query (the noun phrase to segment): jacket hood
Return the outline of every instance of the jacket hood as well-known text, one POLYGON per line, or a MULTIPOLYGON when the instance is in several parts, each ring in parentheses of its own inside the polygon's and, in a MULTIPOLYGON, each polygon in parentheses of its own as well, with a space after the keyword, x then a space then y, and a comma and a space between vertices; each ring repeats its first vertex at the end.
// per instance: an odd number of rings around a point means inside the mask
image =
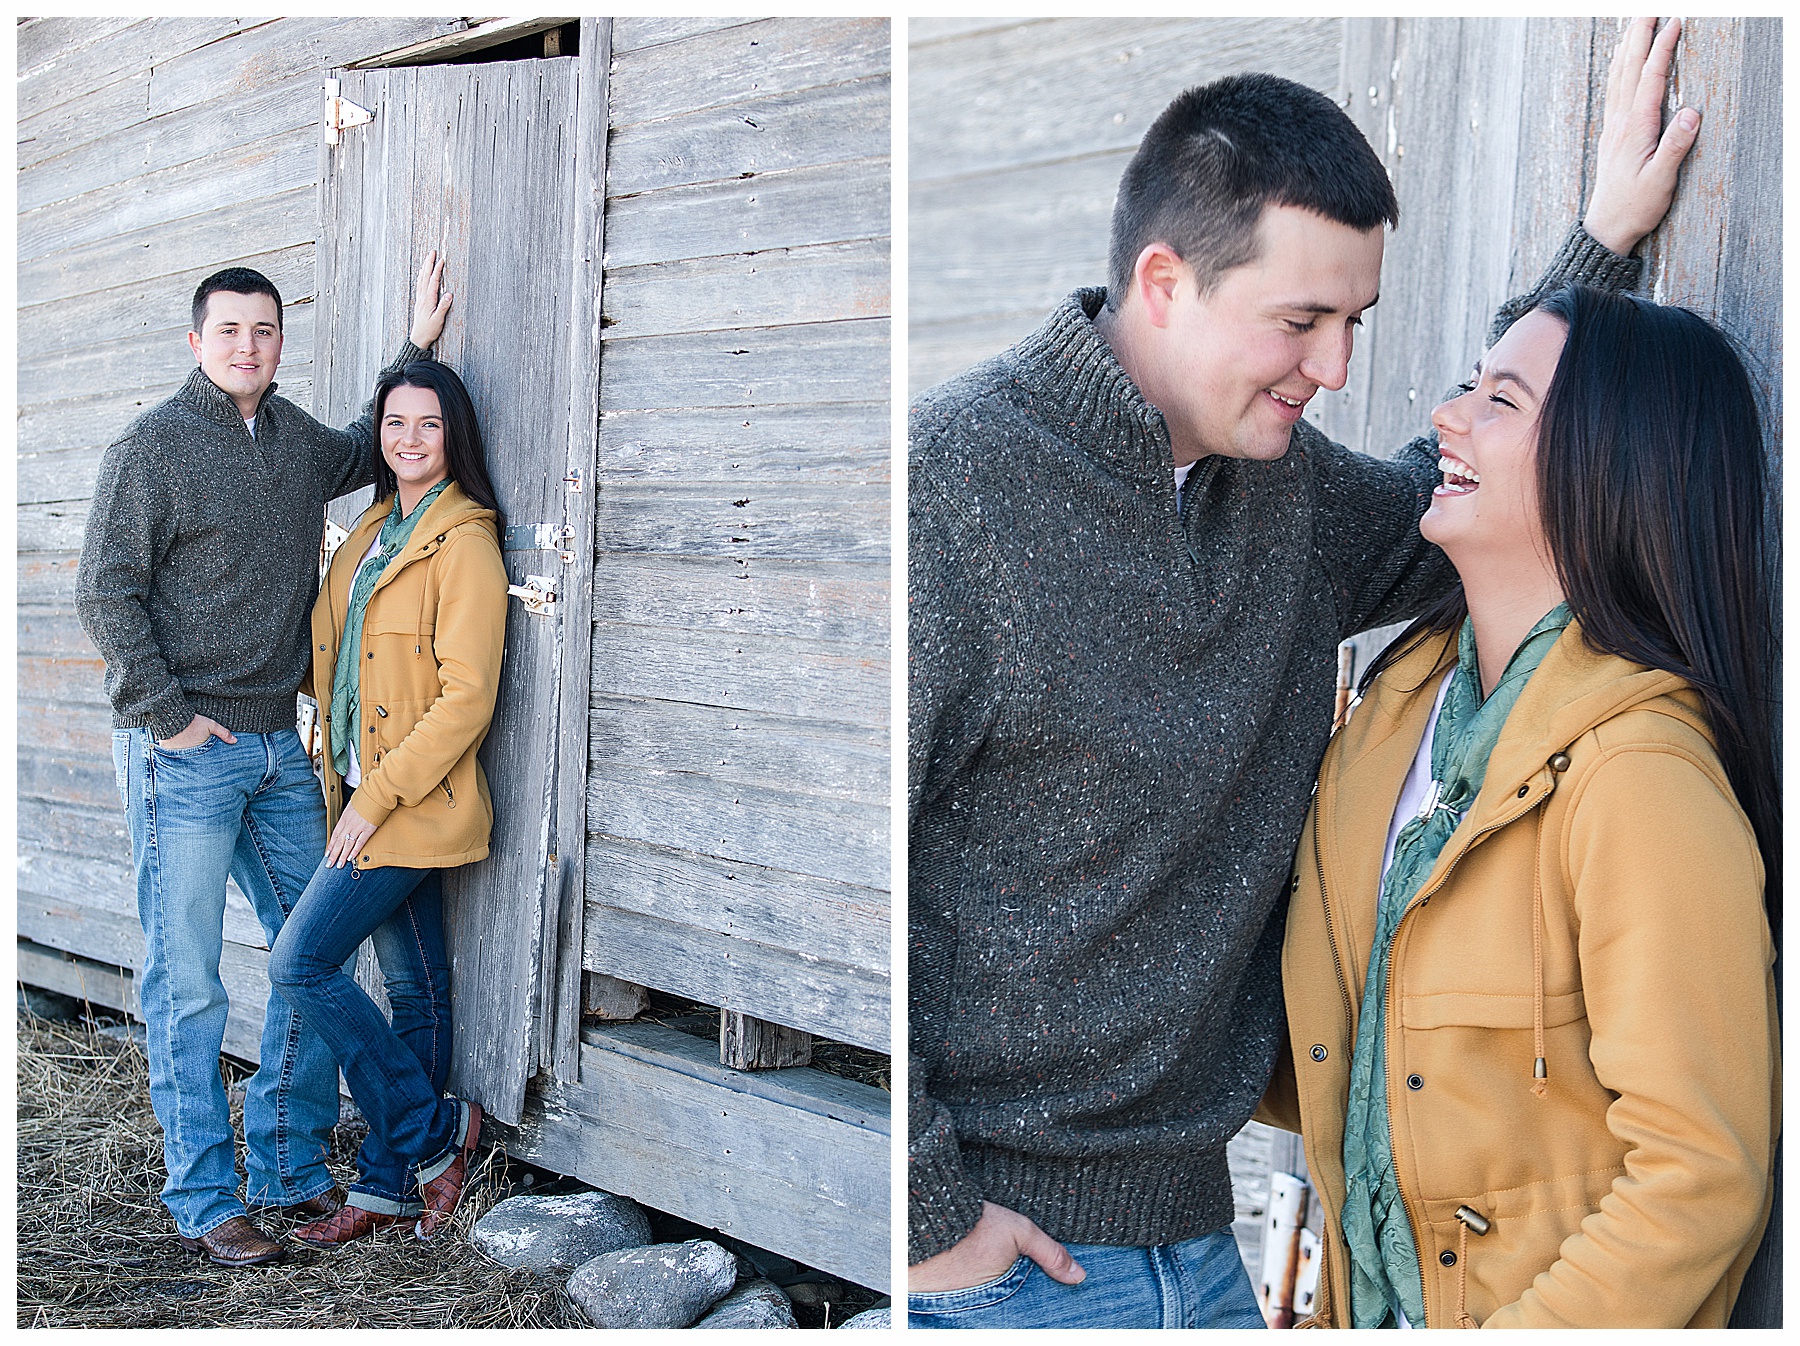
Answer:
MULTIPOLYGON (((472 501, 454 480, 425 510, 399 559, 405 560, 423 554, 455 529, 470 525, 486 524, 490 532, 497 535, 498 517, 496 511, 472 501)), ((351 530, 351 534, 342 545, 350 547, 359 535, 364 550, 392 508, 392 497, 384 497, 372 503, 351 530)))
MULTIPOLYGON (((1639 711, 1671 716, 1712 741, 1698 693, 1680 675, 1639 665, 1620 657, 1595 651, 1584 639, 1579 622, 1572 620, 1526 685, 1508 717, 1490 757, 1483 788, 1468 813, 1478 828, 1500 807, 1513 805, 1521 788, 1549 774, 1548 760, 1603 723, 1639 711)), ((1415 701, 1411 690, 1442 675, 1455 661, 1455 640, 1431 637, 1384 674, 1371 691, 1369 709, 1386 721, 1370 737, 1371 746, 1398 728, 1407 706, 1415 701)))

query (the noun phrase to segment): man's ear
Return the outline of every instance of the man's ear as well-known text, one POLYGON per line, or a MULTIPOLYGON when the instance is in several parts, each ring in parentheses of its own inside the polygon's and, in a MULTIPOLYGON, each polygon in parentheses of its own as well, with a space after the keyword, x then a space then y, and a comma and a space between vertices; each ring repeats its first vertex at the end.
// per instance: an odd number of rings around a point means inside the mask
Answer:
POLYGON ((190 331, 187 335, 188 344, 197 362, 201 361, 201 338, 197 332, 190 331))
POLYGON ((1191 269, 1168 244, 1157 242, 1146 245, 1137 257, 1133 273, 1133 292, 1144 306, 1147 320, 1153 327, 1166 328, 1171 322, 1170 314, 1183 281, 1191 282, 1191 269))

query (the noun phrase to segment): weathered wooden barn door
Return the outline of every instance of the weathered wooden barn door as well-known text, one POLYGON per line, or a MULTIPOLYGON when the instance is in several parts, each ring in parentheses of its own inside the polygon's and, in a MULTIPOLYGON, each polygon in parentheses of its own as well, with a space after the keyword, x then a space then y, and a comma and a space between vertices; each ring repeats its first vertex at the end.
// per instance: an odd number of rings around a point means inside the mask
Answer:
MULTIPOLYGON (((577 688, 573 722, 585 730, 587 580, 574 557, 591 555, 595 368, 587 335, 596 331, 597 191, 603 142, 604 61, 598 63, 600 112, 581 102, 590 59, 569 58, 338 72, 343 97, 374 116, 323 151, 316 405, 326 421, 346 421, 368 395, 371 379, 406 331, 413 282, 424 255, 443 249, 455 304, 437 354, 461 373, 476 404, 505 525, 505 559, 511 584, 549 592, 550 600, 509 600, 499 712, 481 754, 493 796, 495 819, 491 857, 446 877, 457 1037, 451 1087, 509 1123, 520 1117, 526 1079, 552 1055, 559 1010, 558 945, 571 939, 562 899, 579 902, 580 845, 559 846, 558 769, 585 770, 585 732, 563 734, 561 688, 577 688)), ((353 518, 369 497, 364 493, 333 517, 353 518)))

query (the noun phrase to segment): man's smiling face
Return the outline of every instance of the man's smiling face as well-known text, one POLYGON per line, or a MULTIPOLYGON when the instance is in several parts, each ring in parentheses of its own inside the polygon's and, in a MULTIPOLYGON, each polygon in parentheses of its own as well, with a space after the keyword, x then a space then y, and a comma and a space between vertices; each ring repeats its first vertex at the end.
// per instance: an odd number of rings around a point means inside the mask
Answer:
POLYGON ((265 391, 274 379, 282 349, 282 333, 275 299, 267 294, 217 290, 208 296, 200 332, 188 333, 189 345, 207 378, 233 398, 246 419, 254 414, 265 391))
POLYGON ((1270 461, 1286 453, 1293 427, 1316 391, 1344 387, 1355 327, 1378 296, 1384 230, 1358 230, 1299 207, 1268 206, 1257 225, 1259 249, 1257 259, 1224 272, 1209 291, 1200 294, 1191 269, 1182 264, 1157 345, 1155 387, 1143 389, 1167 420, 1177 464, 1208 455, 1270 461))

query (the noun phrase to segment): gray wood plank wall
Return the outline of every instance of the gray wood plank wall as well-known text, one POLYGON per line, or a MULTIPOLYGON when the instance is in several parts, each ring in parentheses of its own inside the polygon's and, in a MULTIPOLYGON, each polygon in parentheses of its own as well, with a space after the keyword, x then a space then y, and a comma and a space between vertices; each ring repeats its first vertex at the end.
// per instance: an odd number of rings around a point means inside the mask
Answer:
MULTIPOLYGON (((184 339, 192 290, 210 271, 236 263, 263 269, 283 292, 286 336, 280 391, 305 408, 311 401, 321 84, 326 68, 450 31, 454 20, 414 17, 341 19, 63 18, 28 20, 18 26, 18 655, 19 927, 37 943, 135 969, 143 961, 129 853, 110 757, 110 713, 101 685, 101 663, 73 616, 74 571, 99 456, 137 413, 170 394, 194 365, 184 339)), ((225 980, 234 997, 227 1049, 254 1058, 262 1014, 264 941, 246 902, 233 891, 227 910, 225 980)))
MULTIPOLYGON (((1402 222, 1388 242, 1380 305, 1368 314, 1344 391, 1316 396, 1307 415, 1340 442, 1383 456, 1428 425, 1429 410, 1478 353, 1494 306, 1528 285, 1550 259, 1591 184, 1606 72, 1622 21, 1581 19, 1217 20, 931 20, 909 25, 911 159, 909 381, 915 392, 1006 347, 1073 286, 1103 283, 1108 223, 1117 176, 1151 117, 1179 90, 1237 69, 1268 69, 1333 94, 1362 128, 1394 177, 1402 222)), ((1781 27, 1779 19, 1688 20, 1671 93, 1703 109, 1705 120, 1670 217, 1645 246, 1648 288, 1659 301, 1687 304, 1717 322, 1738 342, 1769 409, 1768 452, 1781 460, 1781 27)), ((1259 1184, 1240 1190, 1239 1237, 1254 1274, 1260 1233, 1259 1184)), ((1765 1324, 1778 1309, 1778 1279, 1745 1289, 1765 1324)), ((1268 1138, 1248 1135, 1235 1146, 1234 1166, 1246 1173, 1268 1138)))
POLYGON ((886 21, 869 19, 616 20, 605 232, 584 968, 879 1050, 888 1043, 889 463, 888 435, 889 37, 886 21))

